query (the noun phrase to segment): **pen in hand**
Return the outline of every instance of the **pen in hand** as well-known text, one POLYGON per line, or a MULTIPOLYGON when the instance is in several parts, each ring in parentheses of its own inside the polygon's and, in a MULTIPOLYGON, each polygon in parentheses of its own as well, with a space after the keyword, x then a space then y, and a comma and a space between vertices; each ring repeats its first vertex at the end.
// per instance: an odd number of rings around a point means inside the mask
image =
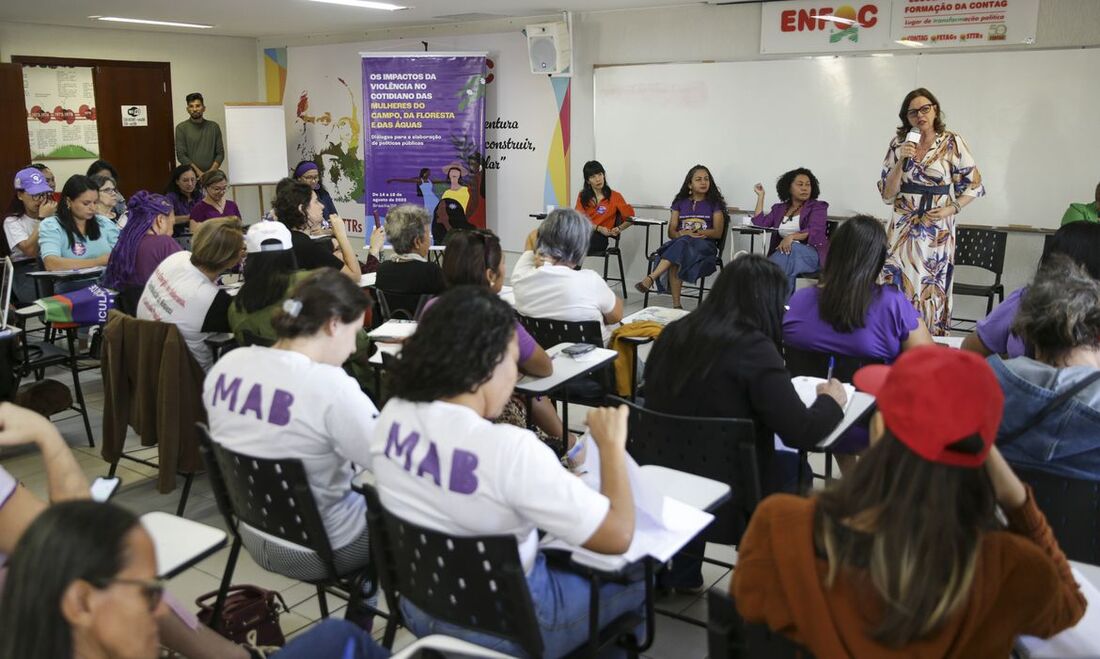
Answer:
POLYGON ((835 356, 830 356, 829 358, 826 379, 827 382, 832 380, 835 364, 835 356))

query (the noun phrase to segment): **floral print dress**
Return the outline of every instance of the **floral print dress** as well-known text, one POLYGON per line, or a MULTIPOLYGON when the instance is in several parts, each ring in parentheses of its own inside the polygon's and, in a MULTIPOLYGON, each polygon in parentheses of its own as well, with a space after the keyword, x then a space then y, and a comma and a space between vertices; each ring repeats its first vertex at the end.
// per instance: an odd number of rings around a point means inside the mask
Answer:
POLYGON ((964 196, 979 197, 985 194, 980 173, 963 138, 949 131, 944 131, 938 135, 926 154, 919 162, 914 159, 904 166, 899 194, 887 198, 885 191, 887 177, 897 161, 901 139, 892 139, 882 167, 878 188, 884 202, 893 206, 892 216, 887 226, 888 254, 881 281, 896 286, 912 301, 933 335, 947 335, 950 326, 956 229, 956 215, 933 219, 924 214, 929 210, 950 205, 952 200, 964 196))

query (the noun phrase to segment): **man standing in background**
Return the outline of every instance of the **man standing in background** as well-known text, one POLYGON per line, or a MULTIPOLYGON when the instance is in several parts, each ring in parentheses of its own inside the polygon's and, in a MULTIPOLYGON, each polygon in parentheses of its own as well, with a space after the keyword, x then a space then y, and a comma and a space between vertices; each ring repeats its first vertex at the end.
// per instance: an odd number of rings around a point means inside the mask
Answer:
POLYGON ((217 123, 204 119, 205 106, 203 96, 197 92, 186 95, 187 107, 190 118, 177 125, 175 131, 175 140, 176 156, 180 165, 189 165, 200 179, 206 172, 218 169, 224 160, 224 149, 220 127, 217 123))

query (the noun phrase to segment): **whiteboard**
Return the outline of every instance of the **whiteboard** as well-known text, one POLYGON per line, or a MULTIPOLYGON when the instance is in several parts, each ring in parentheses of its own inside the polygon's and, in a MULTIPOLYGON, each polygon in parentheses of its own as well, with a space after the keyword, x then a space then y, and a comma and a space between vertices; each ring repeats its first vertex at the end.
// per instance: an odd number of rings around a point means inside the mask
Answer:
POLYGON ((225 104, 226 133, 225 138, 229 181, 231 185, 264 184, 276 183, 288 175, 288 169, 285 114, 282 105, 235 105, 225 104))
POLYGON ((1056 229, 1068 202, 1091 200, 1100 174, 1096 161, 1100 85, 1094 84, 1100 65, 1100 49, 1058 50, 845 57, 817 57, 780 60, 597 67, 594 72, 594 156, 606 167, 608 183, 632 203, 668 205, 692 164, 707 164, 730 206, 754 208, 753 183, 762 182, 767 192, 766 208, 777 201, 774 182, 784 172, 802 165, 813 170, 821 184, 821 199, 830 202, 830 215, 849 215, 860 211, 885 218, 890 212, 876 190, 883 158, 898 122, 897 111, 907 91, 924 85, 939 97, 949 129, 961 134, 972 150, 988 193, 960 214, 961 223, 991 225, 1021 224, 1056 229))

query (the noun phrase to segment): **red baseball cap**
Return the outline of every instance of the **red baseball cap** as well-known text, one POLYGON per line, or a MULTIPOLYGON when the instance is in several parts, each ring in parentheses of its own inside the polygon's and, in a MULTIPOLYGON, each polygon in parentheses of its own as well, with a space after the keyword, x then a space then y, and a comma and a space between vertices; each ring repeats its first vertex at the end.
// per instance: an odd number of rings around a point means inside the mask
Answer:
POLYGON ((891 434, 924 459, 949 466, 978 467, 983 464, 996 437, 1002 416, 1004 397, 999 382, 987 362, 973 352, 937 346, 924 346, 904 353, 892 366, 878 365, 866 366, 855 373, 853 381, 857 388, 876 396, 876 403, 891 434), (972 437, 979 437, 982 444, 969 447, 951 445, 972 437))

